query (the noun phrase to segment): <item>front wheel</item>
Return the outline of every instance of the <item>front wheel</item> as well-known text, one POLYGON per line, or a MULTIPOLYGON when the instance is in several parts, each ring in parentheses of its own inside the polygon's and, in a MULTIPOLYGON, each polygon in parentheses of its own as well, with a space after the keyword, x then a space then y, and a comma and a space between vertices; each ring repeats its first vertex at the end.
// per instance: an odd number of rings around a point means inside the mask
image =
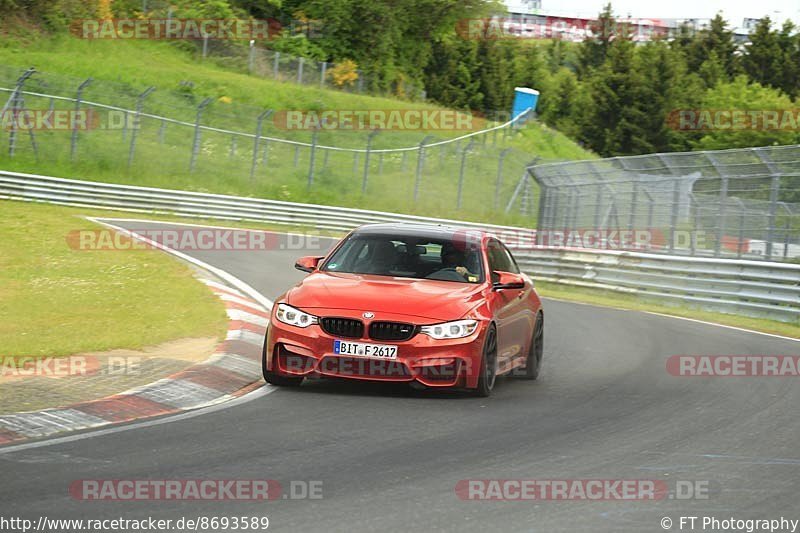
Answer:
POLYGON ((522 377, 529 380, 536 380, 539 376, 543 356, 544 334, 544 320, 543 315, 539 313, 536 319, 533 336, 526 363, 525 372, 522 377))
POLYGON ((495 385, 497 374, 497 333, 494 325, 491 325, 488 330, 482 358, 479 378, 477 388, 474 394, 479 397, 489 397, 495 385))
POLYGON ((263 376, 266 382, 272 385, 283 387, 297 387, 301 385, 304 379, 303 377, 287 377, 268 370, 267 365, 267 342, 265 338, 264 346, 262 350, 262 370, 263 376))

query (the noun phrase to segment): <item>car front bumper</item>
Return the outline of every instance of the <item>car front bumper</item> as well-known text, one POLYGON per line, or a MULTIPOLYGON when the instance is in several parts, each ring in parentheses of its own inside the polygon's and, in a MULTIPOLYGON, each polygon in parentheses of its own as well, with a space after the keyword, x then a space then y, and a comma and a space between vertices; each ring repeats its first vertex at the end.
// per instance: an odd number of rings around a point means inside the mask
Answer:
MULTIPOLYGON (((265 350, 267 370, 282 376, 295 377, 313 377, 324 376, 369 381, 406 382, 417 382, 427 387, 444 388, 476 388, 479 376, 485 335, 488 324, 481 321, 473 334, 462 339, 437 340, 419 332, 407 342, 374 340, 367 337, 367 333, 361 338, 336 337, 324 331, 319 324, 303 328, 288 325, 277 320, 273 313, 267 335, 265 350), (392 360, 334 354, 334 344, 336 340, 352 342, 398 346, 397 358, 392 360)), ((322 313, 314 308, 313 313, 332 317, 362 319, 360 312, 336 310, 326 310, 322 313)), ((382 315, 381 321, 410 322, 407 316, 393 316, 382 315)), ((421 323, 417 319, 418 325, 431 325, 432 321, 421 323)), ((364 320, 365 325, 369 327, 369 321, 364 320)))

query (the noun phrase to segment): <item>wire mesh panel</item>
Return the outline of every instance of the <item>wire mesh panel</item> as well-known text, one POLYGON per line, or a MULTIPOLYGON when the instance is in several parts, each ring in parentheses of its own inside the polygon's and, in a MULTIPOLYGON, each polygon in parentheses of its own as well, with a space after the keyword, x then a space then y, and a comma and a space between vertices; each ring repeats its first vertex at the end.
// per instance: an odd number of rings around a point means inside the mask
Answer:
POLYGON ((589 230, 640 230, 655 238, 649 251, 721 257, 731 256, 777 260, 798 260, 800 256, 800 145, 623 157, 594 161, 543 164, 530 167, 529 172, 541 187, 539 227, 543 236, 553 230, 578 232, 589 230))

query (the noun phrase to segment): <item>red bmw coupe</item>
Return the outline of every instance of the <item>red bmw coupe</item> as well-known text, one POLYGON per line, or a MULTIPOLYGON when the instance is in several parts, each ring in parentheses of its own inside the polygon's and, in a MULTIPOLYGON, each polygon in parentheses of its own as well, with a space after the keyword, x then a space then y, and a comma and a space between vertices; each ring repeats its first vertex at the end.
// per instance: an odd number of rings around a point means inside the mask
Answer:
POLYGON ((266 382, 280 386, 299 386, 307 376, 324 376, 373 381, 408 382, 417 387, 470 389, 480 396, 490 396, 497 376, 510 374, 533 380, 539 376, 543 350, 543 310, 530 278, 521 272, 508 248, 489 233, 434 225, 402 224, 375 224, 361 227, 348 235, 325 257, 304 257, 294 266, 310 275, 275 301, 263 351, 263 371, 266 382))

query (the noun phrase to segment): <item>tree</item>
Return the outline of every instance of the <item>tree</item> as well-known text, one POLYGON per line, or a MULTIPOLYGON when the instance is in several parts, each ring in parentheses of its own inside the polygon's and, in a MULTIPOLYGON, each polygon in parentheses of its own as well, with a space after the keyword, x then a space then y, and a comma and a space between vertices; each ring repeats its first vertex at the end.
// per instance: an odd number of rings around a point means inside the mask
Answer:
POLYGON ((800 36, 796 33, 797 28, 790 20, 786 20, 777 36, 778 45, 781 51, 781 55, 779 63, 781 68, 779 77, 776 81, 776 86, 782 89, 784 93, 793 98, 797 97, 800 90, 800 36))
POLYGON ((655 151, 661 152, 670 150, 673 140, 674 131, 668 127, 665 118, 675 109, 681 87, 680 78, 686 75, 684 57, 661 40, 648 43, 637 50, 634 67, 641 82, 640 95, 637 104, 641 110, 643 123, 643 134, 647 144, 655 151))
POLYGON ((613 15, 612 7, 609 2, 598 16, 598 19, 590 25, 591 34, 583 41, 579 57, 579 74, 584 77, 588 76, 591 71, 603 65, 614 37, 618 35, 617 22, 613 15))
POLYGON ((458 109, 483 109, 483 95, 480 91, 480 85, 477 52, 477 43, 471 40, 457 39, 449 39, 437 42, 433 45, 432 58, 425 70, 425 85, 428 96, 441 104, 458 109))
POLYGON ((711 21, 709 27, 700 31, 692 46, 688 57, 690 70, 694 71, 699 69, 704 62, 714 53, 721 64, 726 79, 731 79, 741 72, 737 53, 737 46, 734 40, 732 31, 728 29, 727 21, 718 13, 711 21))
POLYGON ((747 53, 743 56, 742 65, 743 69, 750 79, 763 85, 767 85, 779 88, 782 76, 781 62, 784 57, 778 39, 777 32, 772 31, 772 22, 768 16, 760 19, 750 36, 751 42, 747 49, 747 53))
POLYGON ((755 112, 755 118, 745 118, 746 127, 736 128, 727 127, 727 118, 719 124, 713 123, 713 116, 709 115, 711 121, 710 126, 692 146, 696 149, 711 150, 733 148, 793 144, 798 142, 797 125, 784 122, 793 112, 793 103, 789 97, 772 88, 766 87, 754 82, 750 82, 746 76, 742 75, 729 82, 722 82, 706 93, 700 108, 712 112, 719 110, 751 110, 755 112), (779 111, 779 128, 775 129, 765 124, 763 111, 779 111))
POLYGON ((602 66, 594 71, 589 80, 588 85, 591 97, 590 107, 582 118, 582 139, 594 150, 604 156, 613 156, 643 153, 652 151, 653 146, 648 141, 644 129, 645 117, 639 103, 643 93, 643 81, 640 74, 633 68, 634 58, 634 45, 630 39, 617 37, 609 46, 607 59, 602 66))

